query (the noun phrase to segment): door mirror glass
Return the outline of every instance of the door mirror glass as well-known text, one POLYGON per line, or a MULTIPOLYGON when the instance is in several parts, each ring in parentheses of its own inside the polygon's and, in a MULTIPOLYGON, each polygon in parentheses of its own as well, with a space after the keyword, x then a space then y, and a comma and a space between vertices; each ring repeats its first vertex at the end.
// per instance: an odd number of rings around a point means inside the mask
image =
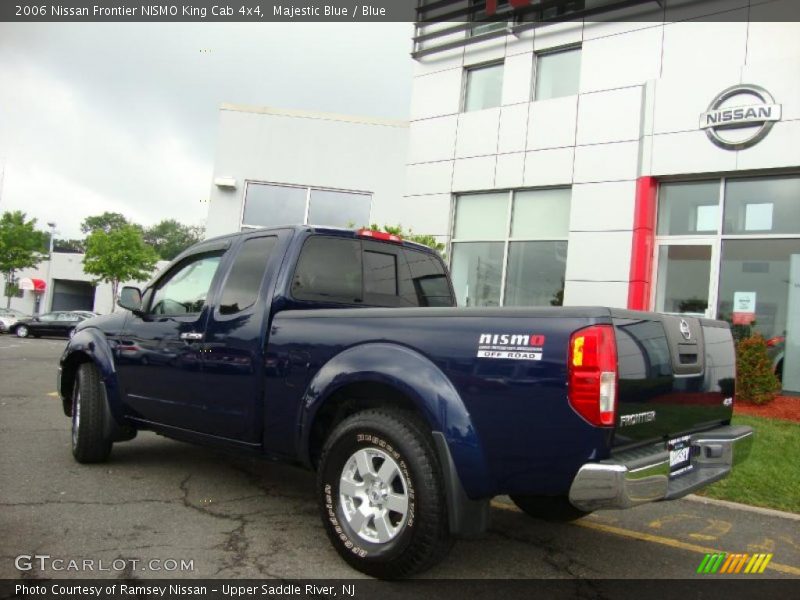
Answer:
POLYGON ((132 286, 126 286, 121 289, 118 301, 118 305, 123 308, 131 311, 135 313, 141 312, 142 302, 142 295, 139 288, 132 286))

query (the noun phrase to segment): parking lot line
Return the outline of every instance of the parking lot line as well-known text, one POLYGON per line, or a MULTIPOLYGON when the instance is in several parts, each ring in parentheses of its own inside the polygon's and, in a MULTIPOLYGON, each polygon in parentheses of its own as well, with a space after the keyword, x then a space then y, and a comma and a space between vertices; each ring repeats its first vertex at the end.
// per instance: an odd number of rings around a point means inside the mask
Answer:
MULTIPOLYGON (((631 530, 583 519, 571 523, 574 525, 603 532, 639 540, 694 552, 701 554, 719 553, 720 549, 702 546, 667 537, 631 530)), ((800 576, 800 568, 778 563, 770 562, 766 568, 787 574, 800 576)), ((491 506, 498 509, 522 513, 519 509, 514 506, 496 501, 492 501, 491 506)))

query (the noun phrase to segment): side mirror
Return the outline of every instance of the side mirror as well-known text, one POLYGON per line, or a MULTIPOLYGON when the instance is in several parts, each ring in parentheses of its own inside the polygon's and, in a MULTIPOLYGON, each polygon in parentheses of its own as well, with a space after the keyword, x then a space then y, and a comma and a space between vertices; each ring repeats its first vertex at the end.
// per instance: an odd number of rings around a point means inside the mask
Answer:
POLYGON ((124 286, 121 291, 117 303, 120 307, 131 311, 135 314, 142 314, 142 294, 139 288, 132 286, 124 286))

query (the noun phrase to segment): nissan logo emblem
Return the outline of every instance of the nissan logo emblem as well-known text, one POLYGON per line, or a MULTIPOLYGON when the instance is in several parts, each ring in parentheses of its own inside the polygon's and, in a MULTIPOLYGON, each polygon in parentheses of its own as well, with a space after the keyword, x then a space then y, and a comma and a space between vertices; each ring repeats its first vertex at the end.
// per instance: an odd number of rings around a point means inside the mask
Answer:
POLYGON ((748 148, 759 142, 769 133, 775 122, 781 120, 782 106, 776 103, 771 94, 763 88, 756 85, 743 84, 729 87, 714 98, 706 111, 700 117, 700 128, 705 130, 709 139, 719 147, 729 150, 740 150, 748 148), (758 126, 757 130, 751 135, 743 139, 740 137, 732 139, 724 137, 724 132, 737 129, 750 128, 758 126), (726 105, 727 101, 742 96, 743 105, 736 102, 726 105), (751 103, 755 99, 757 103, 751 103))
POLYGON ((685 340, 689 340, 691 337, 691 331, 689 326, 686 320, 682 319, 681 320, 679 325, 679 329, 681 334, 685 340))

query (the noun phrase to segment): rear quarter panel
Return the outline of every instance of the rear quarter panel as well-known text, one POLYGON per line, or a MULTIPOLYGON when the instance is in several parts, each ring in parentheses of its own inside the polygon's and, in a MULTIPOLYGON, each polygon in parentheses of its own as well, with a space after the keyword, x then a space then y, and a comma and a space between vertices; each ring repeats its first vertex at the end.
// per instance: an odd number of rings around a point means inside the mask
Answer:
POLYGON ((566 365, 568 338, 573 331, 604 319, 567 310, 505 309, 444 309, 354 309, 281 312, 274 317, 266 359, 274 366, 266 375, 274 380, 267 382, 265 446, 281 454, 303 453, 299 445, 316 409, 344 382, 377 374, 413 390, 432 429, 444 432, 466 491, 473 498, 505 493, 565 494, 577 469, 586 461, 606 458, 612 430, 592 427, 573 411, 567 402, 566 365), (480 335, 485 334, 544 335, 541 360, 477 358, 480 335), (404 351, 416 354, 435 367, 456 394, 429 393, 438 385, 424 369, 414 368, 412 360, 393 365, 386 346, 404 351), (352 356, 373 357, 344 362, 326 377, 318 378, 320 371, 337 356, 361 347, 380 346, 382 355, 369 352, 357 353, 352 356))

